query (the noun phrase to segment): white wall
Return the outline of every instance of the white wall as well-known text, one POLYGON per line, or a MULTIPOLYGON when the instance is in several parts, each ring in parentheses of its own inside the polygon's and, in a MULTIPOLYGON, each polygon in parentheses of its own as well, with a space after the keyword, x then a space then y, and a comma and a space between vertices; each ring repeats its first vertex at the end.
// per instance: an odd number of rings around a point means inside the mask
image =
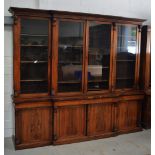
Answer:
POLYGON ((12 78, 13 80, 12 73, 13 69, 12 60, 13 47, 12 40, 12 28, 9 26, 5 26, 4 36, 4 40, 5 44, 4 45, 5 49, 4 54, 4 86, 4 116, 5 120, 4 122, 5 132, 5 136, 11 136, 13 131, 13 113, 13 109, 11 97, 12 91, 12 85, 13 87, 12 78))
POLYGON ((75 0, 28 0, 5 0, 5 6, 4 12, 5 10, 5 15, 10 15, 10 12, 9 14, 8 10, 10 6, 18 7, 33 8, 37 9, 37 8, 41 9, 56 10, 62 10, 78 12, 94 13, 108 15, 122 16, 127 17, 140 18, 147 19, 150 23, 151 13, 151 0, 75 0))
MULTIPOLYGON (((151 0, 25 0, 5 0, 4 3, 4 15, 7 16, 11 16, 11 15, 8 11, 9 7, 12 6, 16 7, 35 8, 52 10, 61 10, 79 12, 93 13, 100 14, 108 15, 121 16, 133 18, 138 18, 147 19, 146 23, 150 25, 151 19, 151 0)), ((12 90, 12 81, 13 77, 12 70, 13 65, 12 62, 12 53, 13 49, 12 42, 12 30, 11 26, 5 26, 5 47, 4 45, 5 51, 4 57, 5 65, 5 73, 4 71, 5 77, 5 91, 4 98, 5 96, 4 104, 5 110, 4 108, 5 114, 5 137, 9 137, 13 134, 14 122, 14 117, 11 98, 12 90)))
POLYGON ((76 12, 81 12, 94 13, 107 15, 111 15, 129 17, 138 18, 142 18, 150 20, 150 6, 151 8, 150 2, 151 4, 150 0, 75 0, 77 1, 71 0, 40 0, 39 3, 39 8, 42 9, 47 9, 64 10, 68 11, 68 10, 76 12))

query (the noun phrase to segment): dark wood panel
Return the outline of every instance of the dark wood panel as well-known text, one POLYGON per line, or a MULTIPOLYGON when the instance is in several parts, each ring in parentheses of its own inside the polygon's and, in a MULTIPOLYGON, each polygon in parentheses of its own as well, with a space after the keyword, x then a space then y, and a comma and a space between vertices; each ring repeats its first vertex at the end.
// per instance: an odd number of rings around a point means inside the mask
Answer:
POLYGON ((140 65, 140 88, 146 90, 144 91, 150 90, 151 84, 151 28, 148 26, 143 26, 142 29, 141 46, 140 65))
POLYGON ((150 95, 146 95, 145 99, 143 103, 142 110, 142 126, 147 129, 151 128, 151 96, 150 95))
POLYGON ((113 111, 112 107, 113 109, 113 103, 108 103, 104 104, 98 103, 100 104, 96 104, 88 105, 88 125, 87 123, 88 129, 88 136, 100 135, 112 132, 113 124, 112 115, 113 111))
POLYGON ((118 108, 118 131, 125 130, 132 130, 136 128, 140 127, 141 113, 141 104, 139 102, 141 101, 136 101, 132 100, 134 101, 123 101, 118 104, 119 105, 118 108))
POLYGON ((127 117, 128 119, 127 109, 128 103, 126 102, 120 102, 118 106, 118 130, 120 130, 128 128, 127 117))
POLYGON ((139 115, 139 109, 140 107, 138 101, 131 101, 133 102, 128 102, 128 127, 131 128, 136 128, 136 127, 140 125, 138 124, 139 122, 139 117, 140 113, 139 115))
POLYGON ((71 106, 57 107, 59 108, 55 109, 54 120, 54 136, 55 142, 65 141, 70 140, 77 139, 81 138, 85 136, 85 131, 86 123, 85 125, 86 120, 86 116, 85 105, 81 105, 79 106, 71 106))
POLYGON ((20 145, 22 146, 26 145, 27 147, 31 147, 32 144, 32 146, 35 144, 40 143, 51 142, 52 144, 52 108, 47 108, 41 107, 43 108, 37 108, 16 110, 16 132, 16 144, 20 149, 20 145))
POLYGON ((142 113, 142 126, 147 129, 150 128, 151 128, 151 27, 146 25, 145 24, 142 28, 141 48, 141 58, 140 75, 140 88, 144 90, 145 92, 145 99, 143 100, 142 113))
POLYGON ((16 104, 15 105, 15 109, 17 110, 22 109, 20 110, 26 109, 39 108, 44 107, 42 108, 46 107, 50 107, 49 108, 54 104, 51 102, 47 102, 46 100, 42 101, 40 99, 40 102, 38 102, 32 101, 34 102, 30 101, 32 102, 27 102, 16 104))

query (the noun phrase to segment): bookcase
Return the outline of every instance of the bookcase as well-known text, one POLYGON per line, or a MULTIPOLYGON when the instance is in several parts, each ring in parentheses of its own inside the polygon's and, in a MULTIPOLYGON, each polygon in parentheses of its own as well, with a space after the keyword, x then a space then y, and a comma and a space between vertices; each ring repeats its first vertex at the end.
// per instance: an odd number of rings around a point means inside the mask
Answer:
POLYGON ((12 7, 10 10, 14 19, 13 29, 14 49, 13 60, 14 87, 13 102, 15 110, 15 133, 14 137, 16 149, 21 149, 40 146, 62 144, 107 137, 116 136, 120 134, 138 131, 142 130, 141 123, 142 104, 145 96, 143 89, 140 89, 140 53, 141 31, 141 26, 144 20, 138 19, 92 14, 71 12, 48 10, 40 10, 21 8, 16 8, 12 7))

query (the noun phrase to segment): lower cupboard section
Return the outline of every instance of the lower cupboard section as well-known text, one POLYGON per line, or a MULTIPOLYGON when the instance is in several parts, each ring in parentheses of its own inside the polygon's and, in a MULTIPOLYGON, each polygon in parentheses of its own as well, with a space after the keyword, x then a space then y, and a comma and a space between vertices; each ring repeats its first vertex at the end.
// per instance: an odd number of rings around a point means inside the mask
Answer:
POLYGON ((114 119, 113 115, 114 109, 115 108, 113 103, 95 103, 97 104, 88 105, 88 119, 87 126, 88 124, 87 132, 88 136, 99 136, 113 132, 113 127, 114 119))
POLYGON ((142 130, 141 129, 141 100, 134 100, 115 102, 105 102, 100 100, 100 102, 96 101, 89 103, 89 100, 81 104, 80 102, 75 104, 74 101, 65 101, 65 105, 63 102, 58 104, 55 102, 53 106, 49 107, 32 108, 16 110, 16 128, 15 139, 16 149, 21 149, 26 148, 46 145, 53 144, 62 144, 94 139, 106 137, 115 136, 119 134, 142 130))
POLYGON ((15 141, 16 149, 22 149, 26 148, 33 147, 48 145, 52 143, 52 108, 46 107, 32 107, 34 108, 22 109, 16 110, 15 115, 16 122, 15 125, 15 141))
POLYGON ((120 133, 122 130, 122 132, 133 130, 139 127, 141 127, 141 106, 140 101, 123 101, 118 104, 118 108, 117 113, 118 113, 117 122, 117 129, 120 133))
POLYGON ((75 140, 80 139, 86 136, 86 106, 84 105, 78 105, 74 106, 67 106, 57 107, 54 111, 54 140, 56 143, 68 141, 68 142, 71 141, 75 140))
POLYGON ((79 105, 68 105, 70 104, 63 106, 55 106, 54 117, 54 139, 53 143, 56 144, 61 144, 81 141, 86 140, 96 139, 98 138, 114 136, 118 134, 137 131, 141 130, 141 101, 139 100, 128 100, 130 101, 112 102, 98 102, 89 104, 79 105))

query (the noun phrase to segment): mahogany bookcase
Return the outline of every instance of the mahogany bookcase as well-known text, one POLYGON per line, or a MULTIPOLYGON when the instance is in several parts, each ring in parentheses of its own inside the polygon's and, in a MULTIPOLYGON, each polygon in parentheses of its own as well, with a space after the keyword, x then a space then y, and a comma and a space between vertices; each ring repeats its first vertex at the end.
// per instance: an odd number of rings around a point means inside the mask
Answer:
POLYGON ((21 149, 40 146, 62 144, 82 141, 114 136, 125 133, 133 132, 142 130, 141 123, 142 102, 144 101, 144 92, 139 86, 140 58, 141 26, 144 20, 138 19, 82 13, 48 10, 40 10, 21 8, 15 8, 11 7, 10 10, 14 19, 13 29, 14 49, 13 59, 14 89, 13 100, 15 112, 15 134, 14 136, 16 149, 21 149))

